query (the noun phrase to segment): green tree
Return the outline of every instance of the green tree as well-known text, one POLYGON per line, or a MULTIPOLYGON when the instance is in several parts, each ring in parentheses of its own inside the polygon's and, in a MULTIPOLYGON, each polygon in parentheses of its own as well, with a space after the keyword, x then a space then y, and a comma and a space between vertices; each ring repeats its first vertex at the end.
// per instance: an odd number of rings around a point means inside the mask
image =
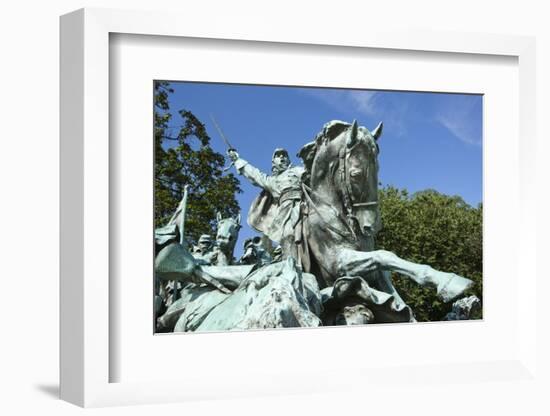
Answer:
POLYGON ((202 233, 214 235, 216 212, 221 212, 223 216, 236 215, 239 211, 239 205, 235 198, 236 193, 241 192, 239 180, 232 174, 224 174, 223 169, 225 159, 223 155, 213 150, 210 145, 210 139, 202 122, 190 111, 183 109, 174 114, 170 110, 169 98, 173 90, 167 81, 154 81, 154 129, 155 151, 155 228, 164 225, 172 215, 183 196, 184 186, 189 184, 189 190, 185 224, 186 228, 186 237, 194 243, 202 233), (175 121, 177 125, 170 125, 175 121))
MULTIPOLYGON (((439 270, 453 272, 473 280, 474 284, 467 294, 474 294, 482 300, 482 204, 476 208, 469 206, 461 197, 444 195, 432 190, 427 190, 410 195, 406 190, 400 190, 393 187, 384 187, 379 192, 383 227, 377 237, 377 248, 393 251, 402 258, 419 263, 427 264, 439 270)), ((450 304, 445 304, 437 298, 433 287, 421 287, 409 279, 393 275, 394 284, 399 292, 415 313, 417 320, 422 321, 441 320, 450 309, 450 304)))

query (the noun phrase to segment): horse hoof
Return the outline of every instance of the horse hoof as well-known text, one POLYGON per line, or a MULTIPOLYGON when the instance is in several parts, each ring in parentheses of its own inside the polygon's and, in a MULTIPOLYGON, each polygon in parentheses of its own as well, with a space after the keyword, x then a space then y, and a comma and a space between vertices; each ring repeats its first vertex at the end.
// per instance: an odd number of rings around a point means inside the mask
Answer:
POLYGON ((448 302, 460 295, 474 284, 471 280, 455 274, 451 273, 449 278, 443 283, 438 286, 437 294, 444 302, 448 302))

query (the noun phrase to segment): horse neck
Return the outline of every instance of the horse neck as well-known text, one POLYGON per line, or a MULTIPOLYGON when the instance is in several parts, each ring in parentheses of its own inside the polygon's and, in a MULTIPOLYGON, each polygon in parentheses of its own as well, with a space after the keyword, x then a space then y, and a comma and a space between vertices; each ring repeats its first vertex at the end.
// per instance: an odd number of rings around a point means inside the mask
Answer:
POLYGON ((317 184, 317 186, 312 186, 311 191, 309 195, 314 206, 310 211, 317 212, 323 221, 338 229, 344 230, 348 228, 345 222, 345 217, 343 205, 341 198, 338 194, 334 187, 328 184, 317 184))
POLYGON ((330 180, 329 181, 328 174, 326 179, 321 181, 313 182, 311 188, 311 198, 316 204, 329 206, 335 209, 339 212, 344 212, 344 206, 342 198, 337 185, 330 180))
POLYGON ((231 258, 233 255, 235 244, 236 237, 235 236, 233 240, 234 242, 233 243, 220 247, 220 251, 225 255, 231 258))
POLYGON ((218 254, 216 263, 229 264, 231 264, 233 257, 233 249, 231 248, 232 249, 227 248, 225 251, 220 249, 218 254))
POLYGON ((319 186, 312 189, 312 199, 317 203, 330 206, 334 208, 338 211, 341 211, 340 207, 342 207, 342 200, 338 192, 334 190, 331 186, 319 186))
POLYGON ((341 191, 341 185, 330 179, 326 179, 312 184, 311 195, 311 200, 315 206, 314 209, 319 215, 322 221, 325 225, 321 227, 319 231, 326 234, 327 239, 334 237, 336 232, 340 237, 347 236, 342 240, 336 239, 347 245, 351 244, 357 249, 367 249, 367 244, 360 235, 360 231, 351 225, 348 221, 341 191))

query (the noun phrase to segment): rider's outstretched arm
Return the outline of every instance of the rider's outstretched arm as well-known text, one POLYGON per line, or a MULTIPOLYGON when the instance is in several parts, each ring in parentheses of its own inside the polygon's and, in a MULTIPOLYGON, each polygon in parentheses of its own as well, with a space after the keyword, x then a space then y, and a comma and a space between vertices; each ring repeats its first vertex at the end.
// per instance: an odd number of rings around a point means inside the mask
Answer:
MULTIPOLYGON (((247 161, 239 157, 238 153, 233 151, 231 156, 234 163, 235 167, 239 173, 245 177, 254 185, 262 188, 268 191, 272 194, 277 193, 273 185, 273 178, 267 175, 261 171, 257 168, 253 166, 247 161)), ((278 196, 277 194, 272 196, 278 196)))

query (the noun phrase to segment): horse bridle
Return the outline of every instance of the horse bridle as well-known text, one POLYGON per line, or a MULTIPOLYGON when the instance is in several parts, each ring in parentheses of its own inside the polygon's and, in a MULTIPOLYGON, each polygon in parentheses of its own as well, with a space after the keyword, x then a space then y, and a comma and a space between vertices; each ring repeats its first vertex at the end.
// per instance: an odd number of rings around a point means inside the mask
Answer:
MULTIPOLYGON (((350 178, 350 173, 346 161, 352 151, 347 146, 339 150, 339 167, 340 181, 344 189, 344 207, 346 212, 345 218, 342 214, 337 214, 343 221, 349 231, 349 234, 338 229, 331 224, 317 208, 310 196, 311 189, 307 185, 302 182, 302 190, 306 200, 323 222, 326 228, 345 238, 352 238, 357 240, 357 236, 353 226, 354 224, 353 219, 357 220, 353 213, 353 209, 359 207, 359 208, 372 206, 376 206, 379 204, 378 200, 354 203, 352 200, 352 194, 350 178)), ((317 194, 316 198, 319 199, 327 205, 330 205, 317 194)), ((367 171, 367 176, 371 173, 367 171)))
MULTIPOLYGON (((356 219, 354 212, 354 208, 362 208, 374 206, 377 206, 379 203, 377 199, 372 201, 360 202, 353 202, 351 184, 351 179, 347 161, 353 147, 349 149, 347 145, 343 148, 339 150, 339 166, 340 180, 343 190, 344 207, 346 211, 346 215, 351 227, 353 219, 356 219)), ((367 178, 370 175, 369 166, 367 166, 367 178)))

